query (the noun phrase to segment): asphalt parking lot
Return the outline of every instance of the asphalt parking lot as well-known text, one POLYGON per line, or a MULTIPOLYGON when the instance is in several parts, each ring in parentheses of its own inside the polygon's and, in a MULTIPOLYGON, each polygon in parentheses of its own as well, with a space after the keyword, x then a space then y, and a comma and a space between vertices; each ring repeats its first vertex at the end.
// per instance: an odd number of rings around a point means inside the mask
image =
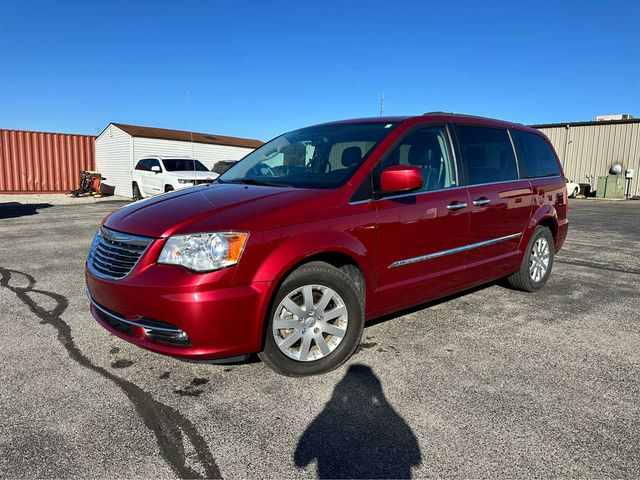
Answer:
POLYGON ((185 362, 143 351, 108 334, 90 317, 84 290, 83 264, 94 230, 104 215, 124 203, 105 202, 75 206, 0 204, 0 383, 0 477, 199 477, 222 478, 269 477, 591 477, 640 477, 640 253, 640 202, 607 202, 574 199, 570 207, 571 231, 547 287, 537 294, 520 293, 496 284, 370 324, 356 355, 344 367, 324 376, 300 379, 281 377, 256 360, 234 365, 215 365, 185 362))

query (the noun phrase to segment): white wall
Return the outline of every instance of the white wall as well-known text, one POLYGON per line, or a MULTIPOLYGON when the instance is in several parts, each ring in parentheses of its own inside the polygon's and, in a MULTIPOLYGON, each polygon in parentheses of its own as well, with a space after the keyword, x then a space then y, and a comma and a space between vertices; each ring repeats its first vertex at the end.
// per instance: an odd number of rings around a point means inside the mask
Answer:
POLYGON ((170 156, 184 156, 199 159, 210 171, 216 162, 224 160, 239 160, 252 151, 250 148, 244 148, 209 144, 195 143, 192 145, 190 142, 134 137, 133 153, 134 163, 141 159, 151 155, 170 156))
POLYGON ((179 141, 133 137, 111 124, 96 140, 95 144, 96 154, 96 168, 106 179, 104 183, 115 187, 115 195, 132 197, 132 179, 131 172, 138 160, 152 155, 193 157, 201 161, 207 168, 212 169, 215 163, 222 160, 239 160, 254 149, 218 145, 184 142, 179 141))
POLYGON ((113 125, 111 125, 95 140, 96 169, 105 178, 104 183, 115 187, 115 195, 131 197, 132 193, 131 188, 131 144, 132 140, 131 136, 113 125))

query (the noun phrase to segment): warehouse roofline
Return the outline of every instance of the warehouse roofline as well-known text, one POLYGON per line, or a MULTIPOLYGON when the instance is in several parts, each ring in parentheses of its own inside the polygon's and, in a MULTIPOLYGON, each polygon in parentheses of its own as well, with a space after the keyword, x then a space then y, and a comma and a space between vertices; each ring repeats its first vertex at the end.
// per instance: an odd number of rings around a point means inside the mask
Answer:
POLYGON ((264 144, 259 140, 213 134, 193 132, 151 127, 137 126, 111 122, 107 126, 99 136, 100 136, 112 125, 122 130, 133 137, 138 137, 180 141, 208 144, 220 145, 256 149, 264 144))
POLYGON ((548 128, 574 126, 587 126, 598 125, 625 124, 640 123, 640 118, 632 118, 634 119, 615 120, 593 121, 569 122, 554 123, 529 125, 529 127, 538 129, 543 128, 548 128))

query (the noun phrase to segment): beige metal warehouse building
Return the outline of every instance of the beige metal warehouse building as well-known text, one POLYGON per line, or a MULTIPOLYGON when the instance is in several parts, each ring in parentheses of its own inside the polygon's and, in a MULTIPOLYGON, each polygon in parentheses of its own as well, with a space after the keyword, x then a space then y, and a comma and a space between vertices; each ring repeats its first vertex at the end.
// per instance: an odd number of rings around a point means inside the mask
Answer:
POLYGON ((613 164, 621 164, 623 176, 627 169, 634 169, 634 177, 631 182, 629 191, 631 196, 640 195, 640 119, 628 118, 630 119, 562 123, 530 125, 546 134, 551 141, 563 165, 567 178, 582 184, 587 183, 591 185, 591 189, 595 190, 597 186, 597 177, 606 175, 613 164))

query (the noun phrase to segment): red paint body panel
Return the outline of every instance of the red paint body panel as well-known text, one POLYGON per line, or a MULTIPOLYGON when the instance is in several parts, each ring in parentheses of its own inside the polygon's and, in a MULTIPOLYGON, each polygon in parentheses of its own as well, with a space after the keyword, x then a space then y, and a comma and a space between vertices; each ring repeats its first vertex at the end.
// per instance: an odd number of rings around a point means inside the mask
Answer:
POLYGON ((417 262, 400 266, 391 266, 396 262, 463 246, 468 243, 469 231, 469 215, 466 209, 453 211, 446 208, 452 203, 469 201, 465 188, 460 188, 392 199, 376 201, 378 213, 378 243, 377 266, 379 272, 379 290, 381 307, 385 309, 413 304, 417 300, 432 298, 442 291, 446 291, 463 282, 465 265, 464 254, 448 255, 432 259, 427 262, 417 262))
MULTIPOLYGON (((365 312, 367 320, 516 272, 534 228, 542 222, 554 231, 556 252, 561 248, 568 230, 566 186, 562 177, 527 179, 406 194, 352 202, 352 196, 378 163, 406 133, 418 125, 464 123, 524 130, 541 135, 528 127, 488 119, 439 114, 418 117, 394 117, 383 120, 400 123, 382 140, 344 186, 333 189, 278 188, 237 184, 218 184, 175 192, 130 205, 105 218, 104 225, 114 230, 155 239, 129 276, 117 281, 96 277, 87 269, 87 287, 96 303, 133 321, 141 316, 176 325, 188 334, 193 346, 183 347, 162 344, 148 338, 142 328, 136 327, 134 337, 125 336, 104 323, 94 311, 95 318, 111 332, 142 347, 173 356, 204 358, 221 358, 259 351, 262 347, 270 302, 281 281, 297 266, 318 254, 350 259, 362 272, 365 282, 365 312), (155 262, 170 235, 231 230, 249 232, 248 241, 238 265, 207 274, 193 273, 182 267, 159 265, 155 262), (466 246, 504 237, 510 238, 478 248, 464 250, 466 246), (468 207, 451 210, 450 205, 464 203, 468 207), (483 205, 473 205, 474 200, 483 201, 483 205)), ((406 185, 406 176, 420 169, 404 166, 400 184, 406 185)))
MULTIPOLYGON (((491 185, 471 186, 467 188, 470 199, 470 227, 471 235, 468 243, 472 244, 522 233, 527 225, 531 216, 532 207, 531 202, 531 188, 528 180, 519 180, 491 185), (485 205, 473 205, 474 201, 488 201, 485 205)), ((467 274, 473 283, 488 277, 493 277, 512 272, 518 268, 518 246, 520 242, 520 237, 513 238, 466 252, 467 274)))
MULTIPOLYGON (((155 320, 170 322, 178 326, 187 333, 193 344, 188 348, 154 342, 148 339, 141 328, 136 328, 136 335, 134 339, 119 333, 105 324, 93 311, 94 316, 103 326, 119 336, 138 345, 164 354, 202 358, 209 358, 235 356, 259 349, 262 341, 262 328, 260 323, 255 321, 256 314, 264 313, 266 295, 270 286, 269 282, 258 282, 242 285, 232 285, 230 280, 234 271, 228 269, 203 275, 192 273, 185 269, 149 263, 137 266, 136 271, 124 279, 115 281, 98 278, 87 272, 87 287, 97 303, 133 321, 142 316, 155 320)), ((162 242, 158 241, 152 249, 158 253, 162 242)))
POLYGON ((531 180, 533 211, 526 233, 528 234, 527 240, 537 225, 546 222, 555 225, 556 230, 555 235, 556 239, 555 246, 557 252, 562 248, 568 231, 568 220, 567 216, 568 206, 568 194, 566 190, 566 184, 563 176, 544 179, 539 179, 531 180))

